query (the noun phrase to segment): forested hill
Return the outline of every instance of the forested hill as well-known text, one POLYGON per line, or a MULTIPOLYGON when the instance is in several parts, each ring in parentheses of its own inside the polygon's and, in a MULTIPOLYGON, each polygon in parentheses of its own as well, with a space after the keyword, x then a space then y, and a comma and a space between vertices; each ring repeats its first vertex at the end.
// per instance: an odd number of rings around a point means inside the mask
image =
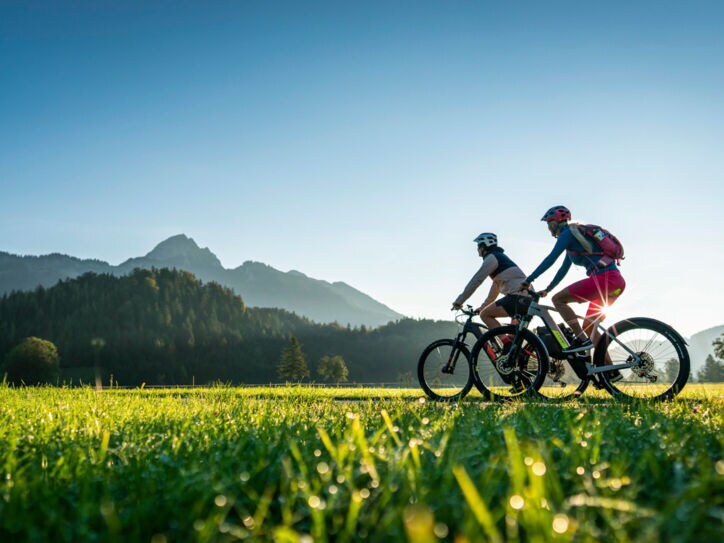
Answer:
POLYGON ((189 272, 165 269, 137 270, 120 278, 109 274, 87 273, 75 279, 62 281, 52 287, 4 295, 0 301, 0 357, 27 336, 37 336, 55 343, 60 351, 62 376, 86 378, 96 372, 107 382, 111 374, 120 385, 205 383, 217 380, 235 383, 265 383, 277 381, 276 368, 281 352, 293 334, 301 341, 311 370, 322 355, 342 355, 349 369, 350 380, 358 382, 395 382, 404 374, 414 374, 419 353, 433 339, 454 334, 456 327, 451 322, 404 319, 373 330, 317 324, 284 310, 246 307, 242 299, 229 289, 212 282, 204 284, 189 272))
POLYGON ((86 272, 107 273, 122 277, 136 269, 177 269, 190 272, 203 281, 213 281, 230 288, 243 297, 248 306, 280 308, 289 310, 321 323, 339 322, 344 324, 377 326, 401 319, 402 315, 364 293, 342 282, 329 282, 309 277, 298 271, 283 272, 260 262, 247 261, 235 269, 226 269, 211 250, 199 247, 193 239, 181 234, 164 240, 144 256, 131 258, 116 266, 97 260, 83 260, 65 255, 21 256, 0 252, 0 294, 20 290, 32 290, 38 286, 51 287, 61 280, 77 278, 86 272))

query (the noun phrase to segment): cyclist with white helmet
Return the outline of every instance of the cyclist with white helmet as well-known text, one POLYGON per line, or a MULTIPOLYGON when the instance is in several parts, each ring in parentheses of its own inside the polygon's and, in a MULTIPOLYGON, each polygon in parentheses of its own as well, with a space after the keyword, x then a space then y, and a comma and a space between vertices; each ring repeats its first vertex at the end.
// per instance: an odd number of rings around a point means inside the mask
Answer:
POLYGON ((490 328, 499 327, 500 323, 496 318, 526 314, 530 301, 529 294, 521 292, 521 287, 527 277, 523 272, 504 252, 503 248, 499 247, 496 234, 487 232, 479 235, 473 240, 477 245, 479 255, 484 259, 480 268, 471 279, 463 291, 455 300, 452 305, 452 309, 460 309, 463 304, 489 276, 492 280, 492 285, 487 297, 481 306, 477 309, 483 322, 490 328), (497 302, 494 302, 500 293, 506 295, 497 302))
POLYGON ((523 286, 527 288, 537 278, 552 266, 561 254, 566 251, 566 257, 561 267, 545 290, 541 291, 541 296, 545 296, 560 283, 569 270, 572 264, 583 266, 588 277, 568 286, 554 295, 552 301, 557 310, 579 339, 565 351, 584 353, 592 348, 592 342, 589 336, 593 333, 593 340, 597 339, 595 323, 604 319, 603 308, 613 303, 625 289, 626 284, 615 262, 611 259, 600 259, 600 253, 593 252, 591 246, 585 247, 586 240, 577 235, 569 226, 571 211, 564 206, 554 206, 545 213, 541 220, 546 222, 551 235, 557 239, 555 246, 551 252, 526 280, 523 286), (584 320, 584 327, 580 325, 575 313, 569 304, 574 303, 581 303, 590 302, 584 320))

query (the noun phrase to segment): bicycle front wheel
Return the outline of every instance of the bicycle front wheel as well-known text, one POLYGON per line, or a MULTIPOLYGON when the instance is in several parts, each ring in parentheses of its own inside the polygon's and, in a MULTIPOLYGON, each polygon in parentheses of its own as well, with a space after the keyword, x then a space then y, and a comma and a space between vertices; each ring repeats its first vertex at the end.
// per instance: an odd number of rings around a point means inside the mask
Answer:
POLYGON ((620 322, 610 327, 597 344, 594 354, 594 366, 602 366, 612 364, 628 364, 638 359, 637 365, 630 368, 597 374, 601 383, 613 396, 651 400, 670 400, 686 385, 690 371, 690 361, 685 341, 673 328, 662 322, 647 318, 632 318, 620 322))
POLYGON ((423 390, 431 399, 441 401, 455 401, 465 396, 471 389, 473 385, 473 377, 470 364, 470 353, 465 345, 452 339, 440 339, 426 347, 420 357, 418 364, 418 379, 423 390))
POLYGON ((519 332, 515 360, 511 359, 512 340, 516 332, 516 326, 510 325, 489 330, 474 345, 471 355, 475 384, 485 398, 505 401, 523 396, 539 389, 545 380, 548 369, 548 356, 541 340, 529 330, 524 329, 519 332))

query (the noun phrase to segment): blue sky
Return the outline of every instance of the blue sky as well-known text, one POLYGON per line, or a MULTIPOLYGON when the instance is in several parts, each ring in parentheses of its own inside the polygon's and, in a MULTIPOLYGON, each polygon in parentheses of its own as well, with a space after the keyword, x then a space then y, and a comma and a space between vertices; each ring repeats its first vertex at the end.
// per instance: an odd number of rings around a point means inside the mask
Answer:
MULTIPOLYGON (((482 231, 496 231, 510 256, 529 273, 553 246, 540 217, 550 205, 566 204, 579 220, 605 225, 623 240, 628 256, 622 268, 629 287, 615 309, 620 316, 647 315, 668 321, 687 334, 721 323, 724 216, 724 6, 719 2, 609 2, 596 4, 573 2, 9 2, 0 0, 0 250, 22 254, 60 252, 117 263, 147 252, 162 239, 183 232, 216 253, 227 268, 251 259, 332 281, 343 280, 409 316, 442 318, 480 262, 471 239, 482 231)), ((480 303, 488 289, 485 284, 472 300, 480 303)), ((545 287, 555 268, 538 284, 545 287)), ((566 281, 583 277, 577 270, 566 281)))

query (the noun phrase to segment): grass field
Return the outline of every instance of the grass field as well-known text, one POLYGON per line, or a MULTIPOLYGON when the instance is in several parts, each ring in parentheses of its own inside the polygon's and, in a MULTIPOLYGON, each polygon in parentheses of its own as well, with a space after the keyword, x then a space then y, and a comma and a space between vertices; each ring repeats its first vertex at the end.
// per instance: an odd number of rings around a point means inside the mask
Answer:
POLYGON ((472 397, 455 406, 424 401, 415 389, 219 388, 184 390, 112 390, 0 387, 0 540, 5 541, 258 541, 393 541, 721 541, 724 537, 724 469, 722 423, 724 385, 689 385, 678 400, 667 404, 620 403, 597 391, 587 391, 582 400, 560 404, 524 402, 491 405, 472 397))

